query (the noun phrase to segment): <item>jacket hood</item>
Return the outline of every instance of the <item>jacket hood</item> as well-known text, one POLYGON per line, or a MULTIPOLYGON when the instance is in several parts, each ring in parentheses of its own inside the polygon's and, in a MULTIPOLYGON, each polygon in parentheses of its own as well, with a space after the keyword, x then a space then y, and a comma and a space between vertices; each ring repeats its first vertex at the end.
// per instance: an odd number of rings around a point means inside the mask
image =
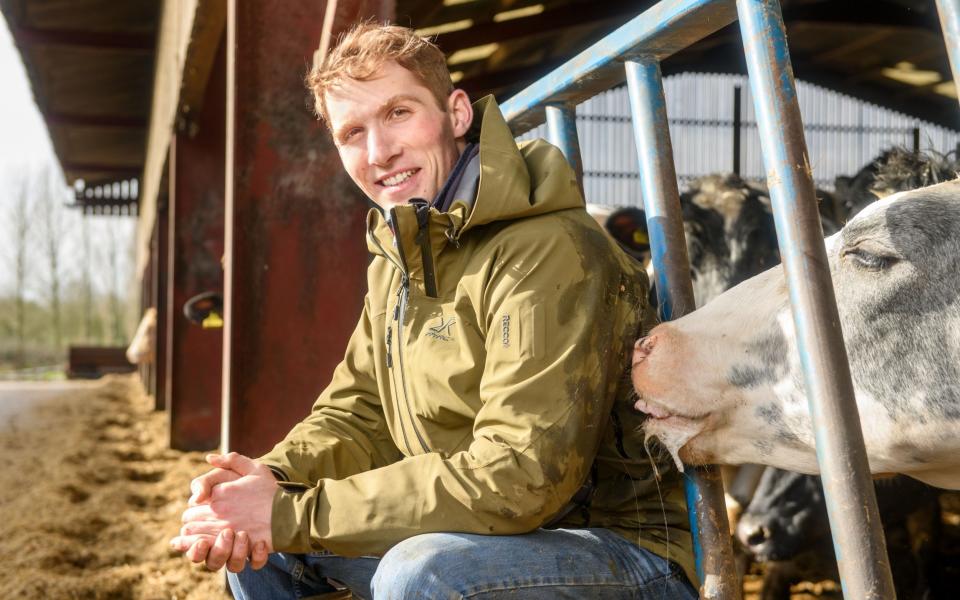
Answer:
POLYGON ((524 218, 561 210, 585 206, 573 171, 558 148, 540 139, 518 144, 493 97, 487 96, 474 103, 474 120, 466 136, 468 141, 479 143, 480 175, 476 198, 455 198, 447 212, 440 212, 434 207, 417 207, 412 204, 392 208, 388 217, 375 208, 368 215, 368 248, 375 254, 392 254, 414 272, 418 269, 403 258, 415 255, 414 248, 420 245, 416 238, 425 234, 436 252, 448 242, 456 242, 466 231, 492 222, 524 218), (428 211, 429 230, 424 234, 418 226, 417 210, 421 210, 419 225, 423 224, 426 216, 422 211, 428 211))

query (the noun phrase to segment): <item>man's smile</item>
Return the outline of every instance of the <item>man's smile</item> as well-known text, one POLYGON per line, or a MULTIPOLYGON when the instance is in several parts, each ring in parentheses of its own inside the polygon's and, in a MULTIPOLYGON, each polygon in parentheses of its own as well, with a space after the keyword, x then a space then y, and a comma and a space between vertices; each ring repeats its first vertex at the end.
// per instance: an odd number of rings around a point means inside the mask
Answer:
POLYGON ((412 168, 392 173, 379 179, 376 183, 379 185, 390 188, 399 186, 408 180, 421 170, 418 168, 412 168))

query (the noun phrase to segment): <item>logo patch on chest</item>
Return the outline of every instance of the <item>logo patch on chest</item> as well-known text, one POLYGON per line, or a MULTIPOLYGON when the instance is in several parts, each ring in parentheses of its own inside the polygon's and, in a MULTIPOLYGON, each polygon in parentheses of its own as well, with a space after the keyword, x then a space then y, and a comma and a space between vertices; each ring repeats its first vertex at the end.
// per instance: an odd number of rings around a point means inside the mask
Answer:
POLYGON ((456 323, 456 317, 445 318, 441 316, 438 320, 438 324, 431 326, 429 326, 425 334, 428 337, 447 342, 453 340, 453 332, 452 328, 456 323))

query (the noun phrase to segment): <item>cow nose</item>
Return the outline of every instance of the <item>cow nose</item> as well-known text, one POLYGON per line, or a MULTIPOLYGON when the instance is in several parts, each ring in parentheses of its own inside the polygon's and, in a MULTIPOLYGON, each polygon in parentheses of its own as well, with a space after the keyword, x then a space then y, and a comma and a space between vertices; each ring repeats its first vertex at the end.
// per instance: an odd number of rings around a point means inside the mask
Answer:
POLYGON ((634 348, 633 363, 635 364, 642 361, 647 358, 652 351, 657 341, 657 336, 652 335, 637 339, 634 348))
POLYGON ((745 534, 742 538, 748 547, 755 548, 761 546, 770 539, 770 532, 768 528, 759 523, 744 523, 742 520, 740 525, 745 526, 745 534))

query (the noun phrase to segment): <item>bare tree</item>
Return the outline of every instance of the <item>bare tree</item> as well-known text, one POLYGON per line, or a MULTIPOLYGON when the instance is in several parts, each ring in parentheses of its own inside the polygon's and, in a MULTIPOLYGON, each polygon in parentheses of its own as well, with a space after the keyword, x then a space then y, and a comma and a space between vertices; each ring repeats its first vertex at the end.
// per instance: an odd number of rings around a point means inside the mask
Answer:
POLYGON ((22 177, 13 177, 11 186, 13 197, 12 211, 10 217, 10 225, 13 243, 12 256, 14 275, 14 293, 15 315, 14 328, 16 340, 16 362, 19 367, 24 366, 26 361, 25 351, 26 307, 27 280, 30 255, 29 236, 31 221, 31 200, 29 190, 29 179, 22 177))
POLYGON ((83 339, 89 343, 93 337, 94 305, 94 288, 92 270, 92 265, 94 261, 94 257, 91 245, 91 225, 88 217, 82 216, 80 226, 81 244, 80 253, 82 262, 80 266, 81 274, 80 282, 82 298, 83 328, 83 339))
POLYGON ((124 249, 119 231, 120 223, 114 216, 101 218, 99 225, 103 228, 103 235, 100 241, 100 249, 103 259, 101 263, 103 265, 102 274, 103 287, 106 293, 107 311, 109 319, 110 329, 108 337, 108 343, 121 343, 125 341, 123 314, 123 267, 121 263, 121 253, 124 249))
POLYGON ((45 165, 37 171, 34 178, 36 182, 34 189, 37 195, 36 206, 39 215, 42 253, 46 268, 46 277, 45 284, 54 347, 58 352, 61 348, 63 335, 61 298, 64 237, 66 233, 63 216, 64 189, 59 176, 54 168, 45 165))

